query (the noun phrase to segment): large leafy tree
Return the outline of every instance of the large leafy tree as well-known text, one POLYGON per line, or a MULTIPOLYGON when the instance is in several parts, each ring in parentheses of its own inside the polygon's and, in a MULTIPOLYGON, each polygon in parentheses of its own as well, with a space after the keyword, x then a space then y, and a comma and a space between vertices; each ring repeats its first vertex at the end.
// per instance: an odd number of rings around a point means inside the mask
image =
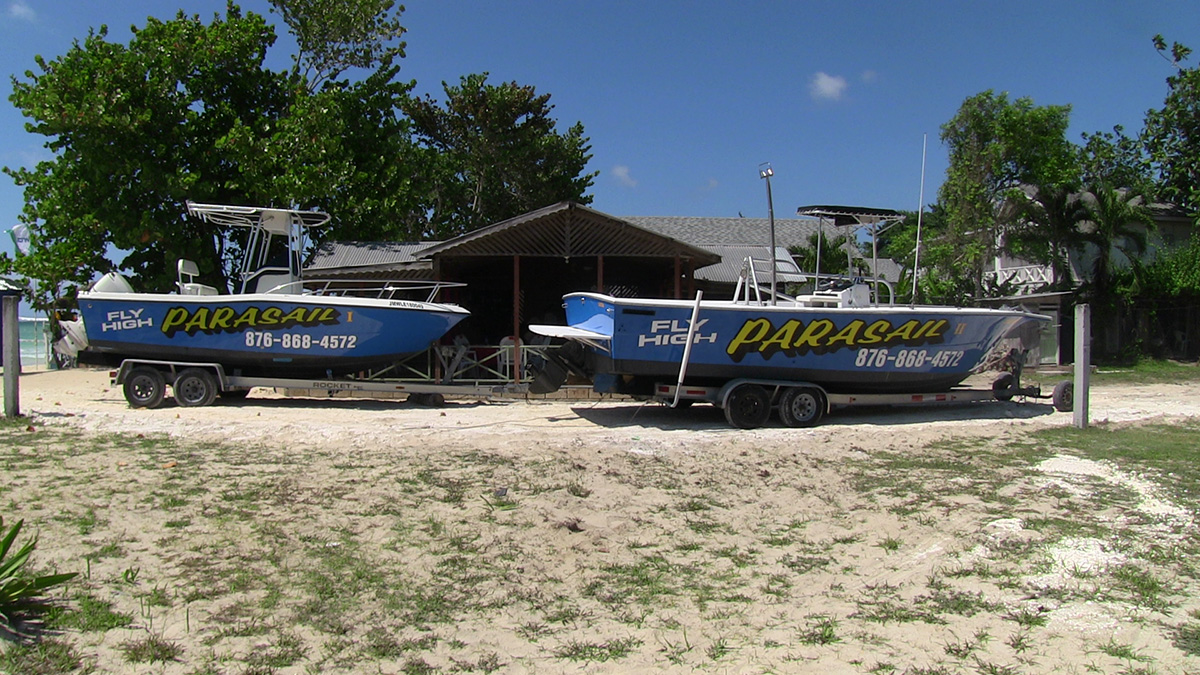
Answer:
POLYGON ((1162 36, 1155 36, 1154 43, 1157 50, 1173 64, 1177 71, 1166 80, 1169 90, 1162 109, 1147 111, 1145 119, 1144 141, 1152 164, 1158 173, 1163 196, 1169 201, 1185 208, 1194 214, 1200 214, 1200 69, 1183 67, 1192 49, 1174 42, 1169 50, 1162 36))
POLYGON ((955 116, 942 126, 941 139, 949 149, 949 165, 939 193, 939 201, 948 221, 947 243, 958 253, 940 272, 943 276, 957 276, 972 279, 976 299, 984 294, 983 275, 989 261, 1001 250, 1006 223, 1001 208, 1007 198, 1024 185, 1054 185, 1071 182, 1077 173, 1077 154, 1065 136, 1070 110, 1070 106, 1035 106, 1029 97, 1010 101, 1007 94, 988 90, 965 100, 955 116))
POLYGON ((565 133, 558 133, 549 94, 537 94, 534 87, 513 82, 491 85, 485 73, 465 76, 454 86, 443 83, 445 106, 429 96, 411 99, 405 106, 420 142, 437 152, 436 190, 430 215, 429 234, 440 237, 454 236, 567 199, 588 204, 592 198, 586 194, 596 173, 584 173, 591 147, 580 123, 573 124, 565 133))
POLYGON ((279 14, 297 41, 299 52, 293 56, 293 75, 311 92, 316 92, 327 83, 335 81, 351 68, 372 69, 378 64, 404 57, 405 44, 399 38, 406 32, 399 18, 405 7, 395 5, 394 0, 270 0, 273 10, 279 14))
POLYGON ((413 85, 399 80, 395 59, 403 54, 395 18, 366 19, 363 31, 348 28, 363 10, 391 11, 392 3, 381 0, 354 2, 276 0, 275 5, 308 34, 292 72, 274 72, 264 67, 265 52, 275 41, 274 31, 261 16, 230 6, 208 24, 181 13, 168 22, 150 18, 127 45, 110 42, 104 27, 53 61, 37 59, 38 70, 13 81, 12 102, 31 120, 26 128, 48 138, 46 146, 55 156, 31 169, 5 169, 25 189, 26 205, 20 219, 32 229, 30 254, 0 261, 0 269, 39 280, 32 299, 35 307, 48 308, 118 260, 120 269, 145 290, 169 290, 174 279, 173 261, 183 256, 197 261, 205 279, 220 286, 240 255, 237 237, 217 226, 185 217, 184 201, 325 208, 335 214, 337 225, 318 235, 360 239, 413 238, 424 230, 430 187, 417 176, 431 161, 416 147, 400 106, 413 85), (333 17, 343 30, 336 35, 314 31, 304 12, 333 17), (357 81, 333 79, 352 68, 369 70, 357 81), (335 43, 321 45, 322 34, 335 43))
POLYGON ((30 119, 27 130, 47 137, 46 146, 55 156, 31 169, 5 169, 25 190, 26 204, 20 219, 32 229, 32 254, 11 264, 18 272, 46 280, 47 275, 78 283, 111 266, 105 257, 111 248, 127 251, 122 267, 150 287, 165 287, 172 276, 170 267, 178 256, 193 258, 209 271, 220 271, 225 250, 224 232, 183 217, 183 201, 270 199, 250 179, 245 168, 253 148, 238 142, 240 138, 264 136, 287 109, 289 97, 283 78, 261 67, 266 51, 276 37, 260 15, 244 15, 234 6, 208 25, 180 13, 172 22, 149 19, 126 46, 108 41, 104 26, 51 62, 37 57, 38 72, 27 71, 24 79, 13 78, 12 102, 30 119), (45 270, 58 264, 65 273, 56 275, 45 270))

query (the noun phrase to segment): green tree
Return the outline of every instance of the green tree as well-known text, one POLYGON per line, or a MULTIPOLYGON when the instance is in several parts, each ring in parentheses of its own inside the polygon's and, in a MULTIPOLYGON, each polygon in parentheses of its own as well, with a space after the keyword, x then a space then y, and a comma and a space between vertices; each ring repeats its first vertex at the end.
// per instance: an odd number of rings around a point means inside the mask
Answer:
POLYGON ((984 295, 983 274, 988 264, 1001 249, 1003 232, 1006 224, 999 211, 1008 196, 1023 185, 1051 185, 1069 182, 1077 175, 1077 154, 1065 137, 1070 111, 1070 106, 1035 106, 1029 97, 1010 101, 1005 93, 997 94, 988 90, 966 100, 953 118, 942 126, 941 139, 949 149, 949 165, 938 198, 950 225, 947 243, 959 252, 954 267, 940 270, 943 275, 967 277, 973 281, 975 299, 984 295))
POLYGON ((1200 215, 1200 69, 1183 67, 1183 63, 1190 57, 1191 49, 1178 43, 1173 43, 1169 51, 1162 36, 1154 37, 1155 48, 1176 67, 1176 72, 1167 78, 1168 94, 1161 109, 1149 110, 1145 117, 1144 142, 1152 164, 1157 171, 1163 198, 1200 215))
POLYGON ((846 234, 838 234, 830 238, 822 229, 807 236, 807 246, 792 246, 787 249, 801 270, 810 273, 814 273, 818 270, 817 261, 817 251, 820 250, 820 263, 819 267, 821 275, 843 275, 850 272, 850 263, 847 252, 847 247, 851 242, 851 237, 846 234))
POLYGON ((1091 212, 1077 187, 1071 184, 1054 184, 1030 187, 1027 191, 1019 191, 1009 197, 1013 212, 1009 217, 1012 223, 1006 237, 1008 249, 1015 255, 1028 261, 1049 266, 1052 271, 1051 288, 1060 290, 1071 287, 1070 255, 1084 243, 1084 235, 1079 226, 1090 217, 1091 212))
MULTIPOLYGON (((31 120, 25 128, 48 138, 45 145, 55 156, 31 169, 5 169, 25 191, 25 206, 19 220, 31 227, 31 255, 3 261, 5 268, 42 280, 59 279, 79 283, 112 266, 105 256, 111 247, 128 252, 121 266, 147 288, 169 288, 176 258, 191 257, 218 280, 223 276, 226 236, 220 229, 184 217, 184 200, 242 202, 272 198, 249 181, 246 169, 258 148, 238 140, 264 136, 286 110, 290 99, 283 78, 262 68, 265 52, 276 37, 260 15, 243 15, 232 5, 223 19, 218 17, 209 25, 180 13, 172 22, 149 19, 126 46, 110 42, 103 26, 54 61, 36 60, 40 72, 26 71, 24 80, 13 77, 12 102, 31 120)), ((42 309, 54 304, 53 298, 40 295, 33 302, 42 309)))
POLYGON ((1086 133, 1082 135, 1084 143, 1080 150, 1080 179, 1084 185, 1103 183, 1132 190, 1140 194, 1149 195, 1155 194, 1155 185, 1152 167, 1142 139, 1126 135, 1122 126, 1116 125, 1112 132, 1086 133))
POLYGON ((1088 209, 1088 225, 1082 236, 1084 241, 1094 249, 1090 264, 1090 274, 1088 294, 1091 302, 1102 308, 1115 309, 1121 301, 1112 294, 1116 256, 1120 255, 1127 259, 1131 266, 1136 266, 1148 243, 1148 234, 1155 225, 1141 195, 1102 184, 1091 188, 1085 197, 1088 209))
POLYGON ((549 94, 538 95, 533 87, 512 82, 498 85, 487 84, 487 73, 464 76, 456 87, 443 83, 446 99, 444 107, 431 97, 413 98, 405 106, 420 142, 438 153, 435 194, 430 219, 430 232, 440 237, 451 237, 562 201, 571 200, 586 204, 593 198, 585 194, 597 173, 583 173, 590 156, 590 143, 578 121, 564 133, 557 132, 549 94))
POLYGON ((398 19, 405 7, 395 5, 394 0, 270 0, 274 12, 279 14, 297 41, 299 52, 293 56, 293 75, 313 93, 327 83, 335 81, 350 68, 373 69, 380 63, 390 63, 404 56, 405 43, 399 40, 406 31, 398 19))
MULTIPOLYGON (((75 287, 114 267, 107 255, 125 253, 118 266, 142 290, 167 290, 173 286, 175 261, 182 256, 197 261, 205 281, 222 287, 241 254, 241 234, 185 216, 185 201, 326 208, 337 224, 314 233, 319 237, 362 239, 418 239, 425 231, 431 185, 421 176, 432 174, 430 153, 416 145, 400 105, 414 85, 399 80, 395 60, 403 45, 381 48, 381 40, 400 31, 389 18, 379 33, 368 30, 352 36, 368 45, 359 50, 345 38, 325 53, 309 38, 292 74, 269 71, 262 63, 276 35, 261 15, 244 14, 233 4, 207 24, 181 13, 168 22, 150 18, 126 46, 108 41, 104 26, 54 61, 37 60, 39 70, 13 80, 12 102, 31 120, 26 129, 45 136, 54 158, 31 169, 5 169, 25 191, 26 204, 20 220, 31 227, 31 253, 0 260, 0 272, 17 273, 37 281, 31 300, 39 310, 69 303, 75 287), (314 73, 322 79, 319 90, 298 67, 315 51, 323 54, 314 73), (329 79, 350 67, 375 67, 358 81, 329 79)), ((292 12, 336 12, 338 3, 280 2, 292 12)))

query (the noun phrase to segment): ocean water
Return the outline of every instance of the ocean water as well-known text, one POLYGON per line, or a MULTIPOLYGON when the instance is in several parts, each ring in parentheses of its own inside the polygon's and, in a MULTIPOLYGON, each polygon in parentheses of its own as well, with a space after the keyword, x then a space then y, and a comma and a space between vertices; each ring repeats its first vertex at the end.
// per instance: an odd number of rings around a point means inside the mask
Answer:
POLYGON ((44 318, 38 318, 20 317, 19 324, 20 352, 22 369, 39 368, 46 368, 49 361, 49 356, 51 352, 48 329, 48 321, 44 318))

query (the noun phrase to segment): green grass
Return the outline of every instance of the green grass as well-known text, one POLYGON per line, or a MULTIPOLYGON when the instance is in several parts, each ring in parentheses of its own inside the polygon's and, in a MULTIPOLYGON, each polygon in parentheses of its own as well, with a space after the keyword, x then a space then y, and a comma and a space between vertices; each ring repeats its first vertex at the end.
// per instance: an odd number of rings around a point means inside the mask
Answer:
POLYGON ((1099 366, 1091 378, 1092 384, 1099 386, 1111 384, 1144 384, 1171 383, 1200 380, 1200 367, 1195 363, 1187 363, 1167 360, 1139 359, 1135 364, 1127 365, 1099 366))
MULTIPOLYGON (((509 460, 476 450, 403 446, 403 453, 364 448, 333 459, 323 452, 188 444, 156 438, 101 437, 0 425, 0 464, 18 454, 11 484, 0 485, 0 499, 29 510, 48 541, 81 542, 92 573, 69 588, 63 606, 46 615, 54 634, 41 654, 27 647, 6 650, 0 672, 86 673, 100 641, 122 645, 116 657, 196 675, 379 670, 419 673, 544 669, 759 670, 770 660, 781 670, 826 666, 840 654, 878 654, 849 666, 878 673, 1014 672, 1058 665, 1046 609, 1089 600, 1114 616, 1141 617, 1182 655, 1200 656, 1200 611, 1183 618, 1172 611, 1200 594, 1200 539, 1185 531, 1162 536, 1137 519, 1132 491, 1093 480, 1079 493, 1048 486, 1036 463, 1058 453, 1098 460, 1163 487, 1163 495, 1195 509, 1200 422, 1162 425, 1097 425, 1083 432, 1060 428, 997 439, 947 439, 927 447, 866 453, 867 459, 829 459, 768 445, 725 453, 681 453, 652 458, 605 451, 602 471, 575 461, 509 460), (1031 589, 1029 579, 1054 543, 1071 536, 1116 543, 1122 563, 1067 577, 1068 588, 1031 589), (147 532, 132 531, 98 506, 115 499, 158 512, 147 532), (896 636, 902 623, 922 623, 924 654, 896 636), (314 484, 308 463, 337 464, 331 485, 314 484), (811 469, 827 463, 838 470, 830 484, 814 484, 811 469), (987 527, 1001 518, 1024 522, 1019 536, 987 527), (492 637, 514 641, 515 650, 497 656, 492 637), (609 499, 613 489, 637 491, 644 500, 609 499), (69 489, 79 492, 60 511, 57 502, 69 489), (168 461, 178 461, 188 471, 163 471, 168 461), (55 479, 35 483, 53 462, 55 479), (981 627, 967 638, 963 625, 981 627)), ((1133 672, 1126 645, 1087 643, 1100 672, 1133 672)))

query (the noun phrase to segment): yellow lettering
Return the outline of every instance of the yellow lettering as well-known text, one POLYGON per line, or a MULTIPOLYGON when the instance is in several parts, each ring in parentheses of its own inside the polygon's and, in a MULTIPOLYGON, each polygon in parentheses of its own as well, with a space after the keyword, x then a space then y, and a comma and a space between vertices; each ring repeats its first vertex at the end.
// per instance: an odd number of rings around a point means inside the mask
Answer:
POLYGON ((912 339, 914 330, 919 326, 919 322, 915 320, 909 320, 903 324, 900 328, 894 330, 887 335, 885 340, 890 343, 897 340, 907 341, 912 339))
POLYGON ((176 331, 182 326, 188 317, 188 313, 186 309, 182 307, 173 307, 168 310, 162 322, 161 329, 168 337, 173 336, 176 331))
POLYGON ((258 322, 258 309, 255 307, 249 307, 235 320, 234 325, 235 330, 244 326, 255 327, 258 322))
POLYGON ((206 323, 209 315, 208 308, 202 307, 196 310, 194 314, 186 323, 182 329, 189 334, 193 334, 198 330, 207 330, 206 323))
POLYGON ((217 329, 226 330, 230 329, 229 322, 234 316, 234 311, 231 307, 225 306, 216 308, 213 312, 210 324, 211 328, 215 330, 217 329))
POLYGON ((303 323, 306 311, 304 307, 299 307, 290 312, 283 317, 280 322, 286 326, 303 323))
POLYGON ((800 348, 806 346, 810 348, 817 348, 821 346, 817 342, 832 331, 835 327, 834 323, 827 319, 820 319, 811 322, 793 345, 794 348, 800 348))
POLYGON ((876 344, 884 341, 885 337, 884 333, 891 329, 891 325, 889 321, 880 319, 874 322, 864 331, 860 344, 865 345, 876 344))
POLYGON ((840 342, 847 346, 855 346, 858 335, 865 324, 863 320, 854 320, 827 341, 827 346, 831 347, 840 342))
POLYGON ((259 319, 260 326, 273 326, 279 324, 283 313, 281 309, 277 307, 269 307, 261 311, 259 319))
POLYGON ((772 326, 768 319, 752 319, 745 322, 739 332, 727 347, 727 353, 737 361, 754 346, 751 344, 763 339, 772 326))
POLYGON ((768 339, 762 342, 758 347, 758 351, 769 355, 779 350, 788 348, 796 330, 803 325, 802 322, 793 319, 788 321, 781 327, 768 339), (770 349, 773 344, 775 349, 770 349))
POLYGON ((932 327, 927 330, 924 337, 928 339, 938 338, 942 337, 945 328, 948 327, 948 321, 944 319, 934 321, 932 327))

